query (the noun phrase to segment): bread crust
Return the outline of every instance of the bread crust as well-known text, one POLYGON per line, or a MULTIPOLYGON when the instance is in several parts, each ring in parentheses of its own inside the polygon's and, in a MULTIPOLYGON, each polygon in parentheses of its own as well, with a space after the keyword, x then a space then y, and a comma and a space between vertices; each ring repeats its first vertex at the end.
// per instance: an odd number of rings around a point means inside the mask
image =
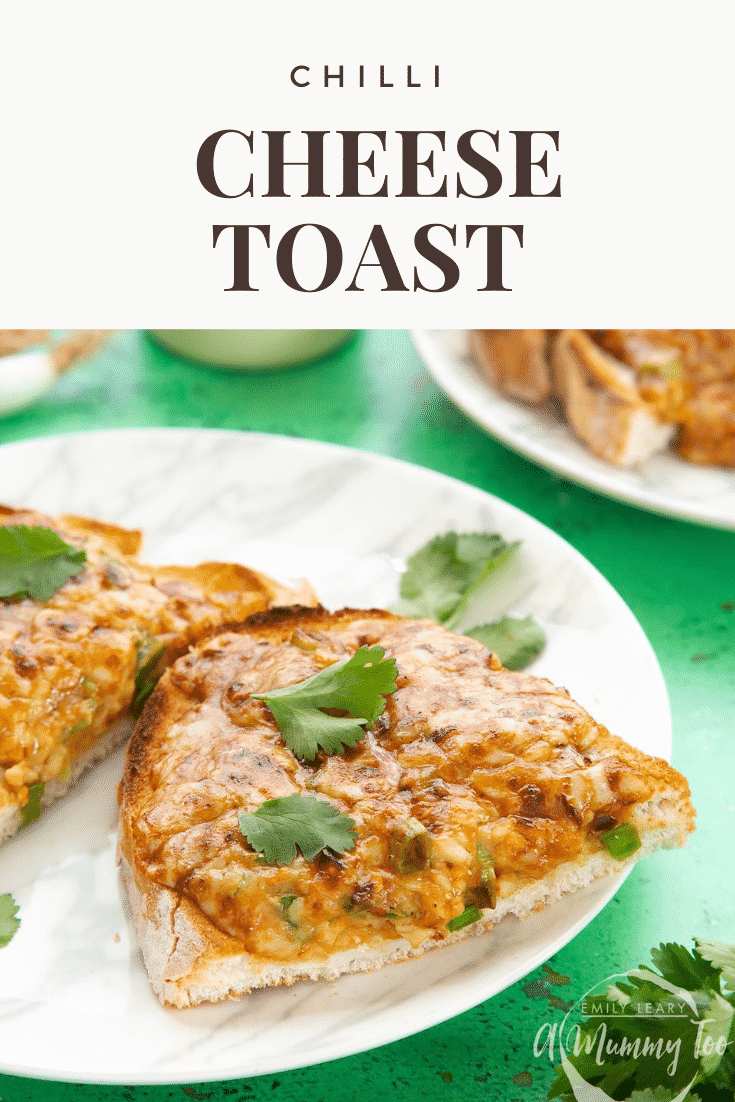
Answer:
MULTIPOLYGON (((238 873, 250 847, 230 834, 207 836, 208 823, 231 822, 225 803, 252 811, 256 797, 245 787, 220 796, 224 803, 205 823, 196 810, 202 859, 183 871, 161 861, 161 853, 181 854, 189 833, 187 820, 162 835, 144 825, 165 819, 165 802, 158 797, 180 767, 179 744, 185 746, 190 764, 198 752, 192 721, 213 726, 214 742, 202 735, 211 753, 208 780, 214 778, 219 755, 247 745, 267 755, 290 755, 265 728, 250 742, 236 741, 258 719, 240 713, 244 728, 223 729, 227 722, 217 703, 234 666, 217 682, 218 671, 237 653, 241 671, 280 655, 294 633, 341 642, 352 649, 361 638, 386 647, 398 660, 399 688, 388 706, 391 727, 376 735, 377 755, 388 753, 406 768, 405 749, 386 751, 397 729, 410 749, 433 746, 430 737, 412 740, 405 721, 404 699, 420 684, 420 674, 410 674, 411 653, 438 641, 446 650, 434 659, 438 671, 446 656, 468 664, 459 693, 475 696, 477 680, 487 679, 487 693, 503 696, 495 710, 499 716, 516 695, 525 709, 537 698, 537 732, 563 732, 579 761, 579 776, 599 774, 596 783, 613 787, 615 807, 638 829, 643 844, 629 863, 663 846, 682 845, 695 822, 686 780, 665 761, 646 755, 598 725, 564 692, 542 679, 506 671, 474 641, 452 635, 431 622, 407 621, 383 610, 344 609, 337 612, 296 607, 263 612, 212 636, 166 674, 147 704, 128 749, 121 791, 120 861, 123 884, 129 898, 152 987, 164 1004, 180 1007, 242 995, 256 988, 368 970, 482 933, 508 914, 522 916, 624 866, 603 848, 593 827, 568 828, 578 846, 558 861, 549 857, 543 875, 529 875, 529 865, 507 870, 497 849, 499 895, 494 909, 483 909, 482 920, 450 934, 444 924, 416 929, 396 923, 368 928, 347 948, 304 947, 289 958, 248 944, 252 931, 222 921, 222 897, 196 894, 209 861, 221 881, 233 861, 238 873), (204 686, 218 686, 205 697, 204 686)), ((288 783, 305 792, 326 792, 341 811, 348 811, 365 833, 377 830, 381 801, 362 792, 351 800, 319 785, 318 776, 294 764, 288 783)), ((377 871, 388 878, 384 864, 372 864, 365 855, 355 857, 349 871, 335 874, 335 893, 348 878, 377 871)), ((306 896, 321 874, 297 857, 295 891, 306 896)), ((337 765, 354 781, 362 757, 371 753, 366 741, 337 765)), ((475 813, 457 786, 441 800, 443 813, 453 801, 466 818, 475 813)), ((270 771, 256 800, 283 793, 277 773, 270 771)), ((530 829, 521 815, 519 830, 542 838, 549 807, 530 829)), ((260 909, 257 922, 273 925, 273 938, 279 937, 276 910, 260 909)), ((550 773, 538 770, 541 798, 556 792, 550 773)), ((598 815, 608 797, 589 797, 588 816, 598 815)), ((486 750, 497 752, 503 739, 488 730, 486 750)), ((532 744, 518 757, 519 767, 531 769, 532 744)), ((508 791, 486 797, 486 808, 514 795, 508 791)), ((362 774, 374 786, 381 782, 372 766, 362 774)), ((567 829, 569 816, 560 813, 555 829, 567 829)), ((501 723, 516 727, 523 722, 514 715, 501 723)), ((428 713, 416 711, 415 724, 423 724, 428 713)), ((435 833, 435 846, 441 842, 443 828, 435 833)), ((428 884, 429 872, 415 877, 428 884)), ((457 741, 462 732, 444 737, 457 741)))

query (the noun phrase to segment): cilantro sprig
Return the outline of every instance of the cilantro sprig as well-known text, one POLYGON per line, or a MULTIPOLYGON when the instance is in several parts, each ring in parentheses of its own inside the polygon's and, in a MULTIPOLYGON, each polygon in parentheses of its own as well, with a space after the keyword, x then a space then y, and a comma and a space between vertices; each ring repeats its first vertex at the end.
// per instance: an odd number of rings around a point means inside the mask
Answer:
POLYGON ((39 526, 10 525, 0 527, 0 599, 17 599, 28 597, 40 601, 48 600, 63 584, 82 570, 87 560, 85 551, 68 544, 53 530, 39 526))
POLYGON ((238 817, 241 832, 255 851, 262 855, 265 863, 272 865, 286 865, 292 863, 299 849, 307 861, 311 861, 326 848, 340 854, 354 848, 356 837, 354 820, 338 811, 334 806, 322 800, 297 794, 289 796, 265 801, 254 813, 240 813, 238 817))
MULTIPOLYGON (((650 951, 657 972, 644 965, 629 971, 625 979, 608 988, 603 1002, 617 1008, 606 1016, 606 1044, 613 1046, 624 1040, 629 1048, 607 1049, 616 1054, 599 1061, 597 1043, 602 1020, 599 1013, 582 1019, 576 1052, 567 1052, 568 1060, 587 1083, 612 1098, 636 1102, 670 1102, 690 1083, 686 1098, 696 1102, 723 1102, 735 1095, 735 946, 696 939, 694 950, 675 943, 662 944, 650 951), (672 1014, 671 1005, 676 1000, 683 1002, 686 1013, 672 1014), (672 1052, 678 1053, 675 1079, 668 1066, 672 1052), (665 1059, 656 1058, 655 1044, 670 1055, 665 1059), (645 1006, 645 1015, 638 1014, 637 1007, 645 1006), (630 1052, 637 1039, 640 1044, 634 1053, 630 1052), (662 979, 668 986, 663 988, 657 980, 662 979)), ((572 1102, 576 1098, 565 1069, 561 1065, 547 1097, 572 1102)))
MULTIPOLYGON (((451 531, 430 540, 410 557, 400 582, 400 601, 393 606, 393 612, 411 618, 431 618, 451 630, 457 630, 466 612, 470 600, 497 570, 515 554, 520 545, 519 541, 508 543, 501 535, 479 532, 461 533, 451 531)), ((496 654, 507 669, 518 670, 526 668, 541 652, 546 642, 545 632, 531 616, 520 618, 505 616, 497 620, 468 629, 463 629, 462 633, 477 639, 496 654)))
POLYGON ((21 922, 17 916, 19 909, 12 895, 8 893, 0 894, 0 948, 7 946, 13 938, 20 926, 21 922))
POLYGON ((284 687, 265 694, 253 694, 255 699, 261 699, 270 710, 289 749, 301 760, 313 761, 319 749, 329 755, 342 752, 346 747, 354 747, 385 708, 385 696, 396 690, 396 664, 394 659, 385 659, 383 648, 362 646, 350 658, 337 662, 302 682, 284 687), (337 716, 327 713, 325 709, 348 712, 349 716, 337 716))
POLYGON ((492 574, 518 550, 519 542, 507 543, 499 534, 473 533, 459 533, 451 531, 435 537, 416 551, 407 561, 407 568, 401 577, 399 592, 401 599, 393 608, 397 614, 412 618, 432 618, 452 630, 457 626, 472 594, 477 591, 492 574))
POLYGON ((505 616, 498 620, 466 630, 464 634, 476 639, 497 655, 505 668, 512 670, 521 670, 530 664, 542 651, 546 641, 546 633, 531 615, 521 618, 505 616))

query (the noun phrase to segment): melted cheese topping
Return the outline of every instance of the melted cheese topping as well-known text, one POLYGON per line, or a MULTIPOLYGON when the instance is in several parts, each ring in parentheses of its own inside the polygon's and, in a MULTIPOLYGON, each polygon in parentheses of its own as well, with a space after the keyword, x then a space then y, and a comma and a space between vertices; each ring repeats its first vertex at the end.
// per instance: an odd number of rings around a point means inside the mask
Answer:
POLYGON ((44 604, 30 599, 0 602, 0 807, 27 804, 30 784, 67 779, 73 760, 90 747, 130 710, 135 691, 136 664, 141 646, 151 636, 166 647, 165 660, 172 660, 210 628, 266 606, 267 602, 258 591, 207 593, 206 576, 200 585, 179 575, 194 574, 197 568, 146 567, 121 552, 119 542, 138 544, 136 534, 110 528, 111 538, 95 533, 95 525, 60 525, 38 513, 16 514, 4 518, 4 522, 52 527, 67 543, 84 548, 88 557, 84 569, 66 583, 44 604))
POLYGON ((253 634, 222 634, 175 664, 166 676, 152 733, 141 728, 140 747, 131 756, 136 792, 132 808, 123 811, 130 859, 142 875, 191 899, 218 929, 237 938, 250 953, 270 960, 319 957, 360 944, 367 936, 406 937, 415 945, 447 935, 447 924, 473 902, 487 908, 488 862, 501 898, 599 843, 595 835, 625 818, 624 808, 650 797, 656 781, 613 754, 600 761, 594 745, 607 734, 565 691, 535 677, 503 670, 480 644, 427 622, 355 615, 354 620, 324 632, 301 626, 282 642, 253 634), (398 687, 374 727, 354 750, 302 764, 288 750, 266 705, 250 696, 300 681, 365 644, 380 644, 397 661, 398 687), (355 820, 358 837, 355 850, 275 868, 261 863, 238 830, 238 812, 296 792, 323 797, 355 820), (422 868, 396 856, 417 831, 424 840, 422 868))

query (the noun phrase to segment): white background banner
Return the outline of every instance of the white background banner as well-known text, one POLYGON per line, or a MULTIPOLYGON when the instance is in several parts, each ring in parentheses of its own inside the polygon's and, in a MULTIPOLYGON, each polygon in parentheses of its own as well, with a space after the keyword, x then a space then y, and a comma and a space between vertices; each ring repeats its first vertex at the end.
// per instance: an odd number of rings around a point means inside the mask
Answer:
POLYGON ((2 5, 0 233, 3 325, 207 327, 724 326, 734 325, 732 260, 735 244, 732 62, 735 7, 730 3, 413 3, 33 2, 2 5), (230 130, 200 162, 200 173, 214 183, 208 191, 197 172, 197 157, 208 136, 230 130))

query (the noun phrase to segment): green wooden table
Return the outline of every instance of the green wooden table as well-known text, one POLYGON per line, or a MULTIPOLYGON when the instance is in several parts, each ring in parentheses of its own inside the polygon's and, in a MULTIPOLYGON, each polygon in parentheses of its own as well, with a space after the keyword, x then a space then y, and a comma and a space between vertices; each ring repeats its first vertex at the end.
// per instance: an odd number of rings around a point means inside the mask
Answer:
POLYGON ((155 1102, 204 1098, 217 1102, 300 1102, 304 1099, 355 1102, 376 1098, 520 1102, 544 1099, 552 1077, 550 1065, 533 1057, 533 1039, 543 1020, 562 1020, 558 1003, 580 995, 592 981, 649 960, 649 948, 670 939, 690 945, 693 936, 735 942, 735 796, 732 791, 735 771, 735 613, 735 535, 663 518, 603 498, 542 470, 496 443, 453 407, 433 383, 404 331, 367 331, 333 357, 304 369, 258 374, 227 373, 177 360, 136 332, 122 333, 96 359, 65 376, 42 403, 0 422, 0 442, 56 433, 125 426, 197 426, 279 433, 334 442, 403 459, 462 479, 506 499, 557 531, 587 557, 621 593, 645 629, 663 668, 674 716, 674 763, 689 777, 700 823, 685 852, 663 853, 636 868, 610 905, 549 964, 571 983, 549 983, 549 973, 539 970, 498 996, 448 1023, 370 1052, 320 1066, 252 1079, 184 1087, 109 1087, 69 1085, 0 1076, 0 1101, 12 1102, 98 1102, 103 1099, 155 1102))

